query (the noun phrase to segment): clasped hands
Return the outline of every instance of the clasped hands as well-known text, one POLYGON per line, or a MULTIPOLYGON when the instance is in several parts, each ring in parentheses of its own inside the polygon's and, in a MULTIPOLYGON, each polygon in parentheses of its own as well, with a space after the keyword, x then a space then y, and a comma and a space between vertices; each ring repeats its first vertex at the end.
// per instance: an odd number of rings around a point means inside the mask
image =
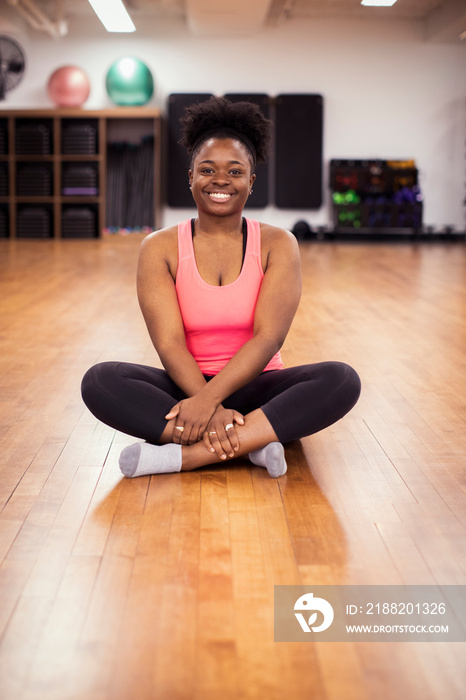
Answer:
POLYGON ((221 404, 214 406, 200 396, 196 395, 176 404, 165 417, 166 421, 174 419, 172 440, 175 444, 190 445, 202 441, 210 452, 216 452, 221 460, 233 457, 239 448, 239 440, 235 424, 244 425, 244 417, 237 411, 224 408, 221 404))

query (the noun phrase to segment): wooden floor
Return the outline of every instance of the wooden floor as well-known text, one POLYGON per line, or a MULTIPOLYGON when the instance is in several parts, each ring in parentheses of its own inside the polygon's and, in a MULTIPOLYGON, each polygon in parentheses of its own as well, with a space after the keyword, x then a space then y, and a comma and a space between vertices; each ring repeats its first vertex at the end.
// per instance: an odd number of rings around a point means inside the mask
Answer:
POLYGON ((125 480, 116 466, 119 451, 133 440, 98 423, 82 404, 79 387, 84 370, 98 361, 115 359, 158 364, 136 304, 134 274, 140 236, 88 241, 0 241, 0 638, 0 697, 4 700, 400 700, 463 699, 466 682, 464 643, 273 643, 273 585, 280 584, 466 584, 466 407, 466 245, 429 244, 303 243, 304 296, 283 354, 287 365, 333 359, 351 363, 362 377, 363 393, 357 407, 337 425, 288 448, 288 475, 271 480, 265 470, 240 461, 222 468, 125 480))

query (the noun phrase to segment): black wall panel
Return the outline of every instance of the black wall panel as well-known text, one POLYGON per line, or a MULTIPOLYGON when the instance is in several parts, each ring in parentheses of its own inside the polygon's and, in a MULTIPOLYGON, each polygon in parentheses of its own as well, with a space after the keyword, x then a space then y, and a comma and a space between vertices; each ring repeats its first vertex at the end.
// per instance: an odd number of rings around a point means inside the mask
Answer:
POLYGON ((309 94, 283 94, 277 96, 275 103, 275 203, 278 208, 287 208, 318 209, 322 204, 322 152, 323 130, 323 99, 321 95, 309 94))
MULTIPOLYGON (((269 163, 258 163, 256 167, 256 179, 253 186, 253 191, 248 200, 246 208, 263 208, 267 206, 269 202, 269 163)), ((225 94, 225 97, 233 102, 246 101, 253 102, 259 106, 263 114, 267 119, 271 119, 270 112, 271 112, 270 105, 271 101, 269 96, 265 94, 253 94, 247 93, 243 94, 233 93, 225 94)))
POLYGON ((167 204, 172 207, 191 208, 195 206, 188 183, 189 158, 184 148, 178 144, 181 129, 179 120, 184 114, 186 107, 192 104, 204 101, 211 97, 210 93, 198 94, 182 93, 184 94, 171 94, 168 99, 167 140, 167 204))

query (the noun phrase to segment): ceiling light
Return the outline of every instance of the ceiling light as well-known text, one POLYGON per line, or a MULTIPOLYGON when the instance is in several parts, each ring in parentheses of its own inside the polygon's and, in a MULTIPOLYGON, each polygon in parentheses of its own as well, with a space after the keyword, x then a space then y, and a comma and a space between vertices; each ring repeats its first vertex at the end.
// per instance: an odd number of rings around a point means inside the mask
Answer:
POLYGON ((396 1, 397 0, 361 0, 361 4, 365 6, 379 6, 390 7, 394 5, 396 1))
POLYGON ((121 0, 88 0, 100 20, 108 32, 134 32, 136 29, 121 0))

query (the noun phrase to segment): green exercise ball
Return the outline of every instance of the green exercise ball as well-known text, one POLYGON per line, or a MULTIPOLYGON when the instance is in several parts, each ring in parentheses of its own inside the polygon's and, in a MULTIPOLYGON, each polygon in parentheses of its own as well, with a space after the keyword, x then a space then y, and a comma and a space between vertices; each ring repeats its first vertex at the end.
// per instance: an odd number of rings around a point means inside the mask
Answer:
POLYGON ((118 105, 132 106, 143 105, 147 103, 153 95, 154 87, 153 77, 148 67, 141 60, 131 57, 123 57, 114 62, 108 71, 106 79, 106 90, 111 100, 118 105))

